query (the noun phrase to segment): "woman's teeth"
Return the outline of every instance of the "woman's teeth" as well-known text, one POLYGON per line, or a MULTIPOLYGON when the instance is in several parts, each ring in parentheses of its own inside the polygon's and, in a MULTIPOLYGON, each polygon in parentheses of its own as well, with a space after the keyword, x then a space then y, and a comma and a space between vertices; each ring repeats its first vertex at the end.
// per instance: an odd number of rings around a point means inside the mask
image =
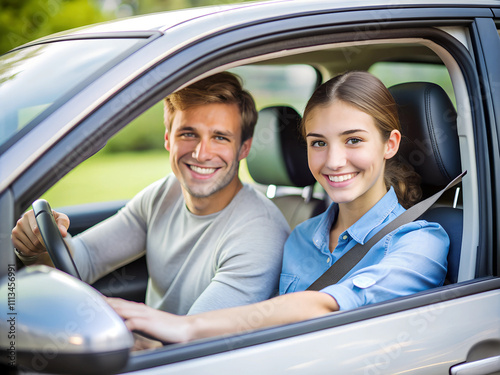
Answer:
POLYGON ((330 181, 335 182, 342 182, 350 179, 354 177, 357 174, 351 173, 353 174, 347 174, 338 176, 334 176, 330 175, 328 177, 330 181))

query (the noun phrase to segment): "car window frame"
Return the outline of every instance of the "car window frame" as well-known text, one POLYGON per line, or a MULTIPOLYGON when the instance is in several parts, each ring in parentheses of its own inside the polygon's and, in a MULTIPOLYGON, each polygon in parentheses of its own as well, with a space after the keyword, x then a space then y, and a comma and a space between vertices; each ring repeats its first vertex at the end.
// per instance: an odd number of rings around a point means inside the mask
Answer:
MULTIPOLYGON (((491 151, 492 155, 500 155, 500 102, 498 99, 500 96, 500 88, 498 82, 498 77, 500 77, 500 68, 498 62, 500 59, 500 37, 496 37, 495 32, 499 33, 496 26, 493 18, 476 18, 471 26, 471 39, 473 44, 481 89, 481 95, 477 100, 479 105, 484 105, 485 111, 485 121, 488 125, 489 134, 484 136, 488 141, 488 146, 491 151), (495 76, 497 81, 495 86, 495 76)), ((492 247, 487 246, 488 251, 479 258, 477 266, 478 273, 485 275, 497 275, 500 271, 500 262, 498 246, 493 245, 498 241, 491 237, 492 247)), ((500 181, 500 162, 492 158, 491 168, 492 172, 491 181, 500 181)), ((493 237, 492 233, 498 233, 500 230, 500 222, 496 221, 483 230, 487 231, 486 235, 493 237)), ((495 201, 495 205, 492 204, 482 209, 488 209, 495 212, 496 218, 500 213, 500 203, 495 201)))

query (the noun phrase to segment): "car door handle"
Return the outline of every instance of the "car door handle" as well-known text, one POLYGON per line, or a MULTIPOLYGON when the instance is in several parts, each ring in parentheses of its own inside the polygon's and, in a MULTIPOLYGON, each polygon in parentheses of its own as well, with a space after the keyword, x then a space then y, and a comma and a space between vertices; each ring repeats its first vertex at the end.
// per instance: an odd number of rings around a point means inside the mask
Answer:
POLYGON ((500 355, 498 356, 491 357, 471 362, 464 363, 453 366, 450 370, 451 375, 479 375, 490 374, 495 372, 500 371, 500 355))

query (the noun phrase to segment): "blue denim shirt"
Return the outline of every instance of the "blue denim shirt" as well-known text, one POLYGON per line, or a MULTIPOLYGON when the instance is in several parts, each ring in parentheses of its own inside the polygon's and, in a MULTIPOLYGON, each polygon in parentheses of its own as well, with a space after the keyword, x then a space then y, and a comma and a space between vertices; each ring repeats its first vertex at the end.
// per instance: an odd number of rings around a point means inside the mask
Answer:
MULTIPOLYGON (((442 285, 446 276, 449 241, 448 235, 439 224, 420 220, 403 225, 387 235, 370 249, 363 259, 335 285, 331 285, 321 290, 335 298, 341 311, 414 293, 434 287, 442 285)), ((322 214, 310 219, 296 227, 285 244, 282 272, 280 279, 280 294, 302 291, 308 287, 345 253, 358 243, 364 244, 387 223, 393 220, 406 210, 398 202, 395 192, 392 187, 383 198, 354 224, 339 236, 338 243, 332 254, 329 249, 329 238, 330 230, 338 212, 338 205, 334 203, 322 214)))

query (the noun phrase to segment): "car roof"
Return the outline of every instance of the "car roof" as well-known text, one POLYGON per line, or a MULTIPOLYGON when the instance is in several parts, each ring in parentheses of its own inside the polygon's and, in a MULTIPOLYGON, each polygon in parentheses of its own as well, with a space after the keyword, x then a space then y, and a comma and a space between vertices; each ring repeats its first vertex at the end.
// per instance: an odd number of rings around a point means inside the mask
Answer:
MULTIPOLYGON (((412 7, 427 8, 450 7, 454 8, 465 7, 485 8, 500 6, 500 0, 416 0, 399 0, 393 4, 387 4, 387 1, 365 0, 270 0, 264 1, 249 2, 234 4, 199 7, 143 15, 120 19, 78 28, 51 35, 47 38, 74 36, 82 36, 86 34, 119 33, 146 31, 158 31, 165 32, 174 27, 187 22, 206 21, 210 22, 202 22, 206 27, 205 31, 212 30, 218 28, 225 29, 242 22, 249 22, 280 17, 291 16, 298 13, 303 14, 305 5, 307 5, 307 12, 312 14, 323 11, 339 11, 385 8, 405 8, 412 7), (231 20, 225 17, 231 14, 231 20)), ((46 39, 41 37, 38 41, 46 39)))

